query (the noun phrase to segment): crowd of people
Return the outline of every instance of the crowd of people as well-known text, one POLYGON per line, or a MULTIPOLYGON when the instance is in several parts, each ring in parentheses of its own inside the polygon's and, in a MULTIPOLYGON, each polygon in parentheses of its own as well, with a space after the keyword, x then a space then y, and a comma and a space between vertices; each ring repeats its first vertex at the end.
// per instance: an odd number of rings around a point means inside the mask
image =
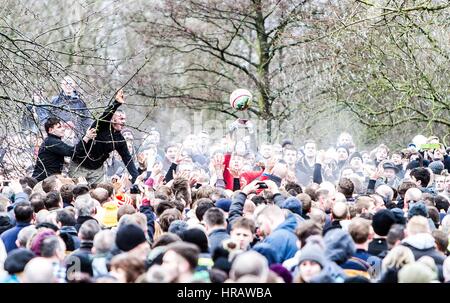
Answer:
POLYGON ((126 127, 126 114, 119 109, 125 102, 123 91, 119 90, 111 104, 94 120, 76 92, 71 78, 64 78, 60 95, 51 104, 66 104, 57 111, 44 106, 31 109, 41 123, 44 136, 36 153, 31 172, 15 178, 0 177, 0 281, 4 283, 126 283, 171 282, 320 283, 421 283, 450 281, 449 237, 450 233, 450 152, 438 138, 417 136, 404 149, 392 150, 384 143, 371 150, 360 150, 349 133, 342 133, 335 144, 322 150, 312 138, 297 145, 287 139, 280 143, 257 143, 252 122, 238 119, 224 137, 214 140, 205 132, 188 136, 181 142, 169 142, 161 149, 159 132, 154 128, 139 146, 135 146, 133 131, 126 127), (65 135, 69 132, 74 133, 68 141, 65 135), (237 135, 239 129, 244 136, 237 135))

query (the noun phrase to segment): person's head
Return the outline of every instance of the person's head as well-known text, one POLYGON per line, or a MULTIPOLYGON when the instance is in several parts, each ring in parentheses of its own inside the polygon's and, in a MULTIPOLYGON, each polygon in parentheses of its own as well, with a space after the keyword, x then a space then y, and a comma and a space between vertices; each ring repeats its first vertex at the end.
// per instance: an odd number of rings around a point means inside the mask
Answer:
POLYGON ((110 197, 107 190, 103 188, 95 188, 91 193, 91 197, 96 200, 102 205, 109 200, 110 197))
POLYGON ((75 226, 76 224, 76 220, 74 212, 66 208, 62 209, 57 211, 56 220, 57 223, 60 228, 64 226, 75 226))
POLYGON ((322 235, 323 228, 320 224, 311 219, 312 220, 307 220, 299 223, 297 229, 296 227, 295 233, 300 243, 300 247, 304 247, 307 243, 307 239, 311 236, 318 235, 322 235))
POLYGON ((224 212, 220 209, 216 207, 213 207, 208 209, 205 213, 203 217, 203 221, 205 224, 206 231, 209 233, 216 229, 221 229, 226 228, 226 222, 224 212))
POLYGON ((413 182, 415 182, 418 187, 427 187, 430 181, 431 175, 428 169, 427 169, 423 167, 418 167, 413 169, 412 169, 410 173, 410 176, 413 182))
POLYGON ((33 218, 33 210, 30 203, 28 202, 22 201, 24 202, 19 202, 15 203, 14 208, 14 212, 15 218, 17 222, 26 223, 30 223, 33 218))
POLYGON ((395 178, 396 174, 398 171, 398 169, 393 162, 388 161, 383 164, 383 173, 384 177, 388 180, 391 180, 395 178))
POLYGON ((121 250, 127 252, 132 250, 142 244, 146 243, 146 239, 145 234, 142 228, 135 224, 125 224, 123 225, 119 225, 115 239, 116 246, 121 250))
POLYGON ((251 219, 243 217, 238 218, 233 224, 231 228, 230 236, 231 240, 239 244, 239 249, 243 250, 247 250, 254 238, 255 231, 256 229, 255 222, 251 219))
POLYGON ((242 169, 243 166, 245 161, 244 157, 236 153, 233 153, 230 159, 229 166, 230 168, 238 171, 242 169))
POLYGON ((435 180, 436 190, 440 193, 445 192, 446 190, 445 184, 445 180, 446 176, 442 175, 437 175, 435 176, 435 180))
POLYGON ((175 199, 182 202, 188 208, 191 204, 192 199, 191 198, 191 191, 190 186, 187 179, 183 178, 175 178, 174 180, 173 178, 172 190, 175 199))
POLYGON ((392 225, 387 235, 386 239, 388 246, 389 249, 391 249, 399 244, 405 237, 405 226, 401 224, 395 224, 393 225, 392 225))
POLYGON ((279 159, 275 164, 272 170, 272 175, 276 176, 282 179, 284 179, 287 175, 288 171, 288 167, 287 163, 283 160, 279 159))
POLYGON ((308 283, 322 271, 326 264, 326 259, 323 242, 319 236, 312 236, 301 250, 298 266, 299 272, 299 281, 308 283))
POLYGON ((63 203, 69 204, 73 204, 72 203, 74 199, 73 190, 75 186, 76 185, 70 184, 65 184, 61 186, 60 191, 61 198, 63 203))
POLYGON ((29 199, 34 212, 34 213, 38 213, 40 210, 45 209, 44 198, 45 197, 43 194, 39 193, 33 193, 30 197, 29 199))
POLYGON ((316 207, 312 207, 310 212, 309 215, 310 219, 322 227, 325 225, 326 219, 326 213, 321 209, 316 207))
POLYGON ((159 218, 159 223, 161 228, 163 232, 167 232, 169 228, 169 227, 173 221, 182 219, 182 215, 179 210, 178 210, 174 208, 171 208, 164 211, 159 218))
POLYGON ((121 132, 125 126, 126 122, 126 116, 125 112, 118 110, 117 110, 111 119, 111 123, 112 127, 115 131, 121 132))
POLYGON ((91 216, 95 214, 96 210, 95 204, 93 199, 88 195, 83 195, 85 196, 81 196, 76 199, 74 205, 77 212, 77 217, 84 216, 91 216))
POLYGON ((283 212, 278 206, 274 205, 268 205, 263 208, 256 216, 256 223, 262 236, 267 236, 271 234, 273 230, 281 224, 281 223, 285 221, 285 217, 283 212))
POLYGON ((47 193, 51 191, 59 191, 62 185, 62 183, 58 177, 57 175, 51 175, 42 181, 42 188, 45 193, 47 193))
POLYGON ((406 233, 407 231, 407 236, 413 236, 417 234, 424 233, 431 233, 429 224, 427 218, 426 218, 422 216, 415 216, 411 218, 410 218, 407 224, 406 233))
POLYGON ((390 202, 392 201, 394 196, 394 192, 392 188, 390 186, 383 184, 377 187, 375 192, 381 196, 383 197, 384 201, 388 201, 390 202))
POLYGON ((286 147, 283 152, 283 158, 286 163, 290 166, 292 167, 296 163, 297 159, 297 150, 292 146, 288 147, 286 147))
POLYGON ((339 221, 340 220, 345 220, 349 218, 349 210, 347 204, 343 202, 337 202, 333 205, 331 216, 332 214, 332 219, 335 220, 339 221))
POLYGON ((195 213, 196 217, 199 221, 202 221, 204 216, 204 215, 208 209, 215 207, 214 202, 213 204, 212 200, 205 198, 203 198, 196 201, 197 205, 195 209, 195 213))
POLYGON ((432 233, 432 235, 435 240, 436 245, 436 249, 446 255, 447 255, 448 251, 449 240, 449 236, 444 232, 436 229, 432 233))
POLYGON ((369 196, 361 196, 357 198, 356 197, 355 206, 356 214, 359 215, 366 213, 374 214, 375 205, 375 202, 373 198, 369 196))
POLYGON ((126 215, 131 215, 135 213, 136 213, 136 209, 131 205, 127 204, 124 204, 118 208, 117 215, 117 221, 120 221, 123 216, 126 215))
POLYGON ((113 257, 110 264, 111 270, 118 278, 119 282, 126 283, 134 283, 138 277, 145 273, 145 262, 138 257, 132 254, 127 253, 123 253, 113 257))
POLYGON ((340 146, 346 146, 348 147, 352 145, 353 144, 353 140, 351 135, 350 134, 346 132, 342 132, 339 136, 337 140, 337 145, 340 146))
POLYGON ((73 191, 73 198, 76 200, 78 197, 86 195, 89 193, 89 189, 88 185, 84 184, 79 184, 74 187, 72 193, 73 191))
POLYGON ((359 152, 355 152, 349 157, 349 161, 350 167, 354 170, 358 171, 362 168, 363 164, 363 161, 362 156, 359 152))
POLYGON ((70 76, 65 76, 60 82, 60 86, 65 95, 69 96, 73 94, 73 92, 77 90, 77 84, 75 80, 70 76))
POLYGON ((349 151, 347 147, 343 146, 340 146, 336 148, 337 159, 340 162, 348 161, 347 160, 349 157, 349 151))
POLYGON ((94 237, 93 244, 93 252, 98 255, 101 254, 105 254, 109 252, 114 248, 115 242, 116 234, 114 231, 110 230, 106 229, 108 230, 102 230, 97 233, 94 237))
POLYGON ((382 144, 381 144, 377 147, 375 155, 377 161, 379 161, 379 162, 384 160, 387 159, 389 151, 389 149, 386 145, 382 144))
MULTIPOLYGON (((185 242, 194 244, 195 245, 199 248, 201 254, 202 253, 208 253, 209 251, 208 242, 208 238, 206 234, 202 229, 193 227, 195 228, 190 228, 185 230, 180 236, 181 240, 185 242)), ((213 253, 215 252, 210 252, 213 253)))
POLYGON ((35 226, 34 225, 30 225, 21 229, 18 234, 16 242, 16 246, 19 248, 27 248, 29 242, 32 238, 37 232, 37 230, 35 226))
POLYGON ((316 144, 314 140, 306 140, 304 144, 304 152, 306 157, 308 158, 312 158, 316 156, 317 152, 317 148, 316 144))
POLYGON ((411 250, 407 247, 402 245, 398 245, 391 249, 383 260, 382 263, 382 268, 385 272, 388 269, 394 269, 398 270, 400 269, 404 266, 411 263, 415 262, 415 258, 414 255, 411 250))
POLYGON ((352 238, 356 245, 357 244, 364 244, 371 240, 373 235, 371 224, 369 220, 357 217, 352 219, 348 227, 348 231, 352 238))
POLYGON ((262 282, 266 280, 269 273, 269 267, 268 260, 264 256, 259 253, 255 251, 248 251, 238 255, 233 262, 230 272, 230 277, 233 281, 237 281, 241 277, 250 275, 258 277, 260 280, 262 282))
POLYGON ((422 192, 420 189, 416 188, 411 188, 407 190, 404 197, 405 204, 408 203, 412 203, 420 201, 422 198, 422 192))
POLYGON ((36 257, 29 261, 25 267, 24 271, 23 280, 24 283, 56 283, 57 281, 54 275, 54 268, 51 261, 45 258, 41 257, 36 257))
POLYGON ((406 191, 411 188, 416 188, 417 186, 414 182, 408 181, 404 181, 399 185, 398 190, 398 195, 402 198, 404 199, 405 197, 406 191))
POLYGON ((58 137, 61 138, 64 136, 65 130, 65 129, 60 120, 61 119, 59 119, 55 117, 51 117, 49 118, 48 118, 44 125, 45 130, 50 136, 50 134, 58 137))
POLYGON ((348 200, 348 198, 352 198, 354 191, 354 185, 352 181, 350 179, 346 178, 341 178, 339 181, 337 188, 337 191, 343 194, 348 200))
POLYGON ((372 226, 374 231, 378 236, 385 237, 388 233, 392 225, 396 223, 396 219, 394 214, 389 210, 387 209, 381 209, 375 213, 372 219, 372 226))
POLYGON ((50 211, 51 210, 62 208, 62 201, 59 192, 53 191, 52 191, 48 193, 44 199, 44 204, 46 209, 50 211))
POLYGON ((307 214, 310 212, 312 204, 312 200, 310 196, 308 194, 304 193, 301 193, 296 196, 298 200, 302 202, 302 212, 303 214, 307 214))
POLYGON ((402 163, 402 153, 398 151, 396 151, 391 154, 391 158, 390 160, 396 165, 401 165, 402 163))
POLYGON ((81 226, 78 233, 78 236, 81 241, 93 241, 95 236, 101 229, 101 228, 97 221, 96 221, 92 219, 84 222, 81 226))
POLYGON ((439 212, 444 211, 446 214, 449 208, 449 201, 446 197, 438 195, 438 196, 435 197, 435 202, 436 208, 437 208, 439 212))
POLYGON ((272 147, 269 143, 265 142, 260 146, 260 150, 259 151, 261 155, 264 159, 269 159, 272 153, 272 147))
POLYGON ((171 280, 174 281, 184 282, 183 279, 188 279, 193 274, 195 269, 197 265, 200 252, 199 248, 195 245, 190 243, 182 242, 175 242, 168 245, 164 254, 162 266, 169 274, 172 277, 171 280))
POLYGON ((54 258, 60 261, 61 261, 65 258, 65 254, 66 246, 64 242, 60 237, 56 236, 50 236, 45 238, 42 242, 41 247, 41 256, 45 258, 54 258))
POLYGON ((179 146, 175 143, 169 143, 165 148, 165 154, 166 158, 172 162, 174 162, 178 151, 179 150, 179 146))
POLYGON ((108 192, 108 196, 111 197, 114 195, 114 186, 110 183, 99 183, 96 188, 103 188, 107 190, 108 192))

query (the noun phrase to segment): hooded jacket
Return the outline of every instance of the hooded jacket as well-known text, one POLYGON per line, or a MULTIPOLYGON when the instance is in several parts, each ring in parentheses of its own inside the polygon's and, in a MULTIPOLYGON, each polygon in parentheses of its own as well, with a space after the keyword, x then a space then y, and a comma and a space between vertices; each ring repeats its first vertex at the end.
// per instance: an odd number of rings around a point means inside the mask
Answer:
POLYGON ((324 240, 326 247, 326 255, 329 260, 339 265, 345 263, 356 251, 355 245, 349 233, 341 229, 332 229, 324 235, 324 240))
POLYGON ((7 230, 15 226, 11 223, 10 217, 7 215, 1 215, 0 218, 0 234, 1 234, 7 230))
POLYGON ((297 226, 297 222, 295 217, 293 214, 289 214, 285 220, 276 228, 272 232, 272 233, 263 240, 262 243, 266 243, 270 245, 277 253, 277 257, 279 264, 290 258, 294 256, 298 249, 296 244, 297 238, 295 234, 295 229, 297 226))

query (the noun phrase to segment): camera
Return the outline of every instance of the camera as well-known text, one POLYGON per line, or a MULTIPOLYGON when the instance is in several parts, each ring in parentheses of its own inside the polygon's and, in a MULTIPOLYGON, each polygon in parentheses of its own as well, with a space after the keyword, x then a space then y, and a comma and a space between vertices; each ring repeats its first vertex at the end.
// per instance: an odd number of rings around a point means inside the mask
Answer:
POLYGON ((264 182, 258 182, 257 185, 258 185, 258 189, 267 189, 268 187, 266 183, 264 182))

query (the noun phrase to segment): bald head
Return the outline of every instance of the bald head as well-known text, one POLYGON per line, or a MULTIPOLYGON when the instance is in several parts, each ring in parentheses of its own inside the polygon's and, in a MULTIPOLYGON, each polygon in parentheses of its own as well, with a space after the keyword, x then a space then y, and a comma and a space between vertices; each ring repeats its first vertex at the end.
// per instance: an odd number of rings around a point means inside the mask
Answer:
POLYGON ((416 188, 411 188, 407 190, 405 194, 405 202, 409 203, 410 202, 414 201, 416 202, 420 200, 421 200, 422 196, 422 192, 420 189, 416 188))
POLYGON ((324 225, 326 221, 326 215, 324 211, 318 208, 314 207, 315 208, 311 208, 311 210, 309 214, 310 219, 315 222, 319 224, 320 226, 324 226, 324 225))
POLYGON ((347 200, 344 194, 343 194, 339 192, 338 191, 335 195, 335 201, 337 202, 341 202, 345 203, 347 200))
POLYGON ((334 219, 337 220, 344 220, 348 218, 348 208, 346 203, 340 202, 336 202, 332 210, 332 214, 334 219))
POLYGON ((265 280, 269 272, 268 262, 266 258, 260 254, 254 251, 249 251, 241 254, 237 256, 235 261, 233 262, 232 267, 230 271, 230 277, 235 281, 240 278, 247 275, 252 275, 258 277, 263 281, 265 280))
POLYGON ((40 257, 36 257, 29 261, 25 267, 24 272, 24 282, 29 283, 52 283, 57 282, 53 273, 53 266, 50 260, 45 258, 40 257))
POLYGON ((390 186, 386 185, 383 184, 383 185, 378 186, 376 190, 376 193, 380 195, 384 198, 387 199, 389 199, 389 201, 392 201, 394 196, 394 192, 393 190, 390 186))

